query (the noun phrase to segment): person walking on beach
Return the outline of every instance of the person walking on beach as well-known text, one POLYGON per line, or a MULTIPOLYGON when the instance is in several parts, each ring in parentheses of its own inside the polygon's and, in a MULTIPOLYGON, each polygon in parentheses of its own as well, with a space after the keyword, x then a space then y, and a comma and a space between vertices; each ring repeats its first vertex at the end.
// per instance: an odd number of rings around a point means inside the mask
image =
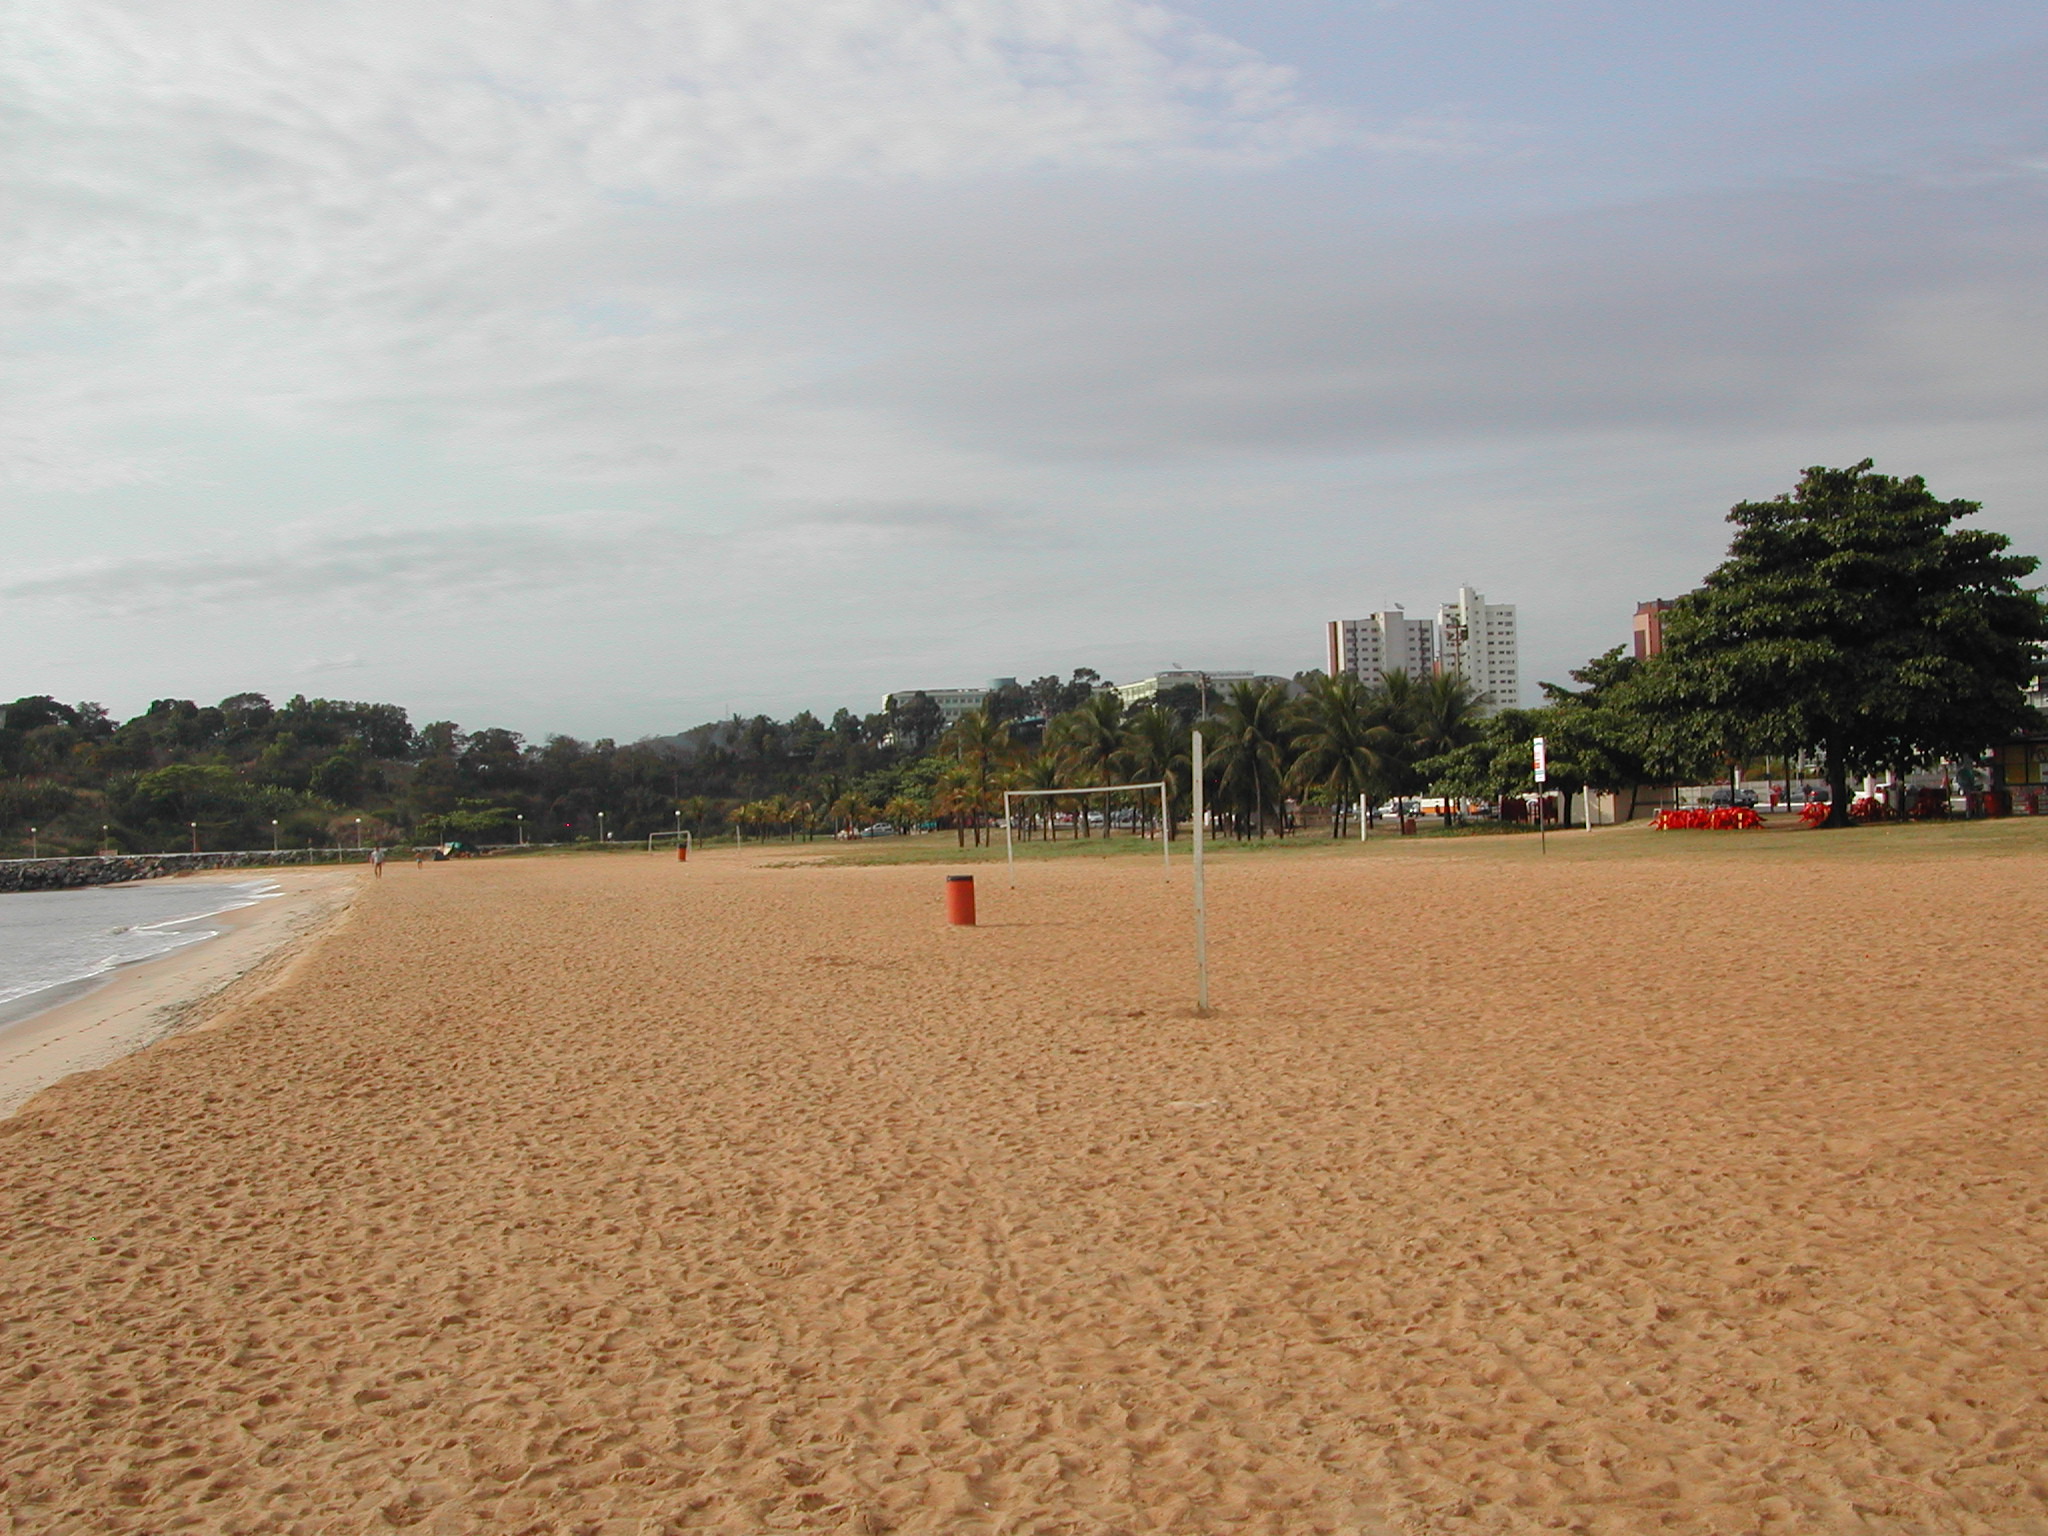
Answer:
POLYGON ((374 877, 381 879, 386 856, 384 849, 380 846, 372 848, 370 856, 370 862, 374 877))

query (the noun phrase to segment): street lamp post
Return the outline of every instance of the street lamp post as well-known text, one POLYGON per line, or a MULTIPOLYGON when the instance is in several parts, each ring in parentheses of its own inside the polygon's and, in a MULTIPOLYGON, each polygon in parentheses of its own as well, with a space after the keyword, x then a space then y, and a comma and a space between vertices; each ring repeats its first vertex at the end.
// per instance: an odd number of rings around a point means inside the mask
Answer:
POLYGON ((196 856, 199 851, 199 844, 195 820, 189 824, 191 836, 191 852, 196 856))
POLYGON ((31 857, 39 857, 38 827, 31 826, 31 857))
POLYGON ((275 855, 280 849, 280 835, 278 819, 272 818, 273 832, 273 851, 275 855))
POLYGON ((524 831, 523 824, 524 820, 523 813, 517 813, 517 837, 518 845, 522 847, 525 845, 524 831))
POLYGON ((605 813, 597 812, 597 819, 599 836, 598 840, 601 846, 605 842, 606 838, 605 827, 605 813))
POLYGON ((103 824, 101 846, 103 856, 111 854, 111 847, 108 824, 103 824))
POLYGON ((362 817, 355 817, 355 835, 356 847, 359 852, 362 847, 362 817))

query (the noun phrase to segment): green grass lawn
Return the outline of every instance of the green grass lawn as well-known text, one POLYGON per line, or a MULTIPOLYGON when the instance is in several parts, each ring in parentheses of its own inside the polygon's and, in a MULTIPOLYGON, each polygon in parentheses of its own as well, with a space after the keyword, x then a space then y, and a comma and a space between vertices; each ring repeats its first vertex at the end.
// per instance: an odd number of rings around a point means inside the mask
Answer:
MULTIPOLYGON (((1877 825, 1825 831, 1808 829, 1790 815, 1770 819, 1764 828, 1750 831, 1657 832, 1643 822, 1616 827, 1551 831, 1541 841, 1534 830, 1479 827, 1448 833, 1439 828, 1403 838, 1389 826, 1360 841, 1354 836, 1334 841, 1324 832, 1261 840, 1211 839, 1206 848, 1208 858, 1559 858, 1585 860, 1773 858, 1830 859, 2048 855, 2048 817, 1877 825)), ((792 864, 862 865, 1002 863, 1005 853, 999 829, 992 844, 959 846, 953 833, 863 840, 749 844, 749 849, 790 852, 792 864)), ((1122 836, 1016 844, 1018 862, 1054 859, 1161 858, 1157 840, 1122 836)), ((1172 846, 1176 864, 1192 851, 1185 827, 1172 846)))

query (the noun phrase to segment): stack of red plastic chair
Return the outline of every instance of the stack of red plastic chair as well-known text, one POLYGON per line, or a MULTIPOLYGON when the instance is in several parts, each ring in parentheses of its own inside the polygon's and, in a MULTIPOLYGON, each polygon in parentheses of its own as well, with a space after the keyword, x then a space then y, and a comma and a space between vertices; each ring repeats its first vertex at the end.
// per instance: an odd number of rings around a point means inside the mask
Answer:
POLYGON ((1658 830, 1739 830, 1756 828, 1762 825, 1761 818, 1752 806, 1723 806, 1719 807, 1678 808, 1659 810, 1651 825, 1658 830))

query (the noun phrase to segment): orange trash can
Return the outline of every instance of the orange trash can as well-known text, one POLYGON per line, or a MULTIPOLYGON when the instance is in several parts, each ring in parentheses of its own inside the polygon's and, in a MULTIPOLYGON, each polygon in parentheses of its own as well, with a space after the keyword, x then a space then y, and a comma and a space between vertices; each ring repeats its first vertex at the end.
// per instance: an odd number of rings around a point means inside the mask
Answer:
POLYGON ((974 881, 972 875, 953 875, 946 878, 946 912, 949 925, 975 926, 976 920, 974 881))
POLYGON ((687 859, 687 844, 678 842, 677 847, 677 857, 679 862, 685 862, 687 859))

